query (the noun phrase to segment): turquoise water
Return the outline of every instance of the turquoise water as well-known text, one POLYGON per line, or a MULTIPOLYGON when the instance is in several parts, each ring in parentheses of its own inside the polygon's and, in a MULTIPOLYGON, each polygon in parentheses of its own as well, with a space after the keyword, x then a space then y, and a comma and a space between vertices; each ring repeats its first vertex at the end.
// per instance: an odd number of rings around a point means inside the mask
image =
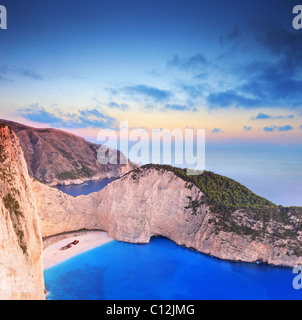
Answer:
POLYGON ((112 299, 121 300, 127 299, 132 300, 140 299, 147 300, 184 299, 275 299, 302 299, 302 291, 293 290, 292 283, 294 276, 291 270, 262 265, 229 262, 210 257, 194 251, 178 246, 166 238, 153 238, 148 245, 135 245, 114 241, 82 254, 52 268, 45 271, 46 288, 50 293, 47 299, 58 300, 93 300, 97 299, 108 300, 112 299))

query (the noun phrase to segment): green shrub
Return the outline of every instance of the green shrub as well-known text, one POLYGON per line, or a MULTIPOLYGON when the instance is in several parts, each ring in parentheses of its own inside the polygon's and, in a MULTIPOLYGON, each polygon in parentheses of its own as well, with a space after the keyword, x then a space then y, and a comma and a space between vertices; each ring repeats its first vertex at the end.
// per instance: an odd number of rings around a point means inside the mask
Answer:
POLYGON ((20 217, 19 216, 23 217, 23 215, 20 209, 20 206, 18 201, 10 194, 7 195, 7 196, 3 198, 3 202, 6 209, 9 211, 10 215, 15 214, 16 217, 20 217))
POLYGON ((216 174, 212 172, 204 171, 203 174, 194 176, 188 176, 185 169, 178 168, 166 165, 159 165, 149 164, 131 171, 133 179, 137 179, 139 173, 151 168, 153 169, 173 172, 176 175, 187 182, 186 187, 190 189, 192 188, 192 184, 201 190, 206 196, 206 204, 210 206, 213 212, 231 212, 238 209, 257 208, 269 207, 270 208, 277 208, 277 206, 268 200, 255 194, 247 188, 239 183, 229 178, 216 174))
POLYGON ((81 169, 75 168, 74 170, 66 172, 62 172, 57 174, 56 177, 59 180, 74 180, 82 178, 90 178, 94 175, 94 171, 85 165, 83 163, 81 169))
POLYGON ((8 158, 7 157, 4 150, 4 146, 0 145, 0 163, 6 162, 4 161, 8 158))
POLYGON ((22 230, 22 224, 20 220, 20 218, 24 218, 22 211, 20 210, 20 206, 18 201, 9 193, 7 196, 3 197, 3 203, 6 209, 8 210, 13 224, 14 230, 18 238, 19 245, 25 255, 27 251, 26 243, 24 239, 24 233, 22 230))

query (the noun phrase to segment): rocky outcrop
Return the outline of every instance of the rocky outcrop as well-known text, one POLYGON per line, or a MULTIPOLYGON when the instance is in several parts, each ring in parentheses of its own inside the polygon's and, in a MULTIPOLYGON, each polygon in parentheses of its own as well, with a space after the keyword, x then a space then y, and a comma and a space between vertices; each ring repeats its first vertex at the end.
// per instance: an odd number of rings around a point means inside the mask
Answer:
POLYGON ((19 145, 18 139, 10 128, 2 124, 0 127, 0 233, 0 299, 23 299, 45 299, 44 288, 42 257, 42 243, 39 224, 31 185, 31 181, 28 175, 23 153, 19 145))
POLYGON ((34 179, 29 177, 25 160, 18 139, 10 127, 0 123, 0 299, 44 299, 44 288, 42 258, 42 245, 41 236, 46 237, 58 234, 82 229, 107 231, 112 238, 121 241, 135 243, 148 243, 153 236, 164 236, 178 244, 219 258, 236 261, 255 262, 259 261, 280 266, 292 267, 302 263, 302 209, 293 207, 289 208, 278 207, 266 200, 253 194, 248 189, 229 179, 208 172, 192 180, 182 174, 181 169, 150 165, 136 169, 112 182, 100 191, 87 196, 71 197, 34 179), (245 209, 234 209, 237 204, 245 209), (225 207, 222 203, 229 203, 230 207, 225 207))
MULTIPOLYGON (((60 130, 52 129, 39 129, 26 126, 25 125, 5 120, 0 121, 10 126, 17 135, 20 141, 28 167, 29 175, 42 182, 52 185, 58 185, 81 184, 89 180, 98 180, 108 178, 119 177, 137 167, 130 160, 124 165, 116 164, 103 165, 98 162, 97 155, 100 145, 91 143, 78 136, 60 130)), ((118 161, 125 156, 118 151, 117 153, 118 161)))
POLYGON ((54 188, 52 188, 33 179, 32 182, 32 186, 35 197, 35 201, 39 215, 42 237, 46 237, 59 234, 61 233, 83 229, 88 229, 92 230, 97 229, 103 230, 104 225, 97 209, 100 207, 101 200, 100 199, 98 193, 91 194, 87 196, 72 197, 54 188))
POLYGON ((172 172, 163 169, 147 168, 142 167, 109 184, 100 192, 74 198, 36 182, 33 187, 41 220, 42 235, 45 237, 64 232, 82 229, 98 229, 107 231, 112 238, 121 241, 135 243, 148 243, 153 236, 163 236, 169 238, 179 245, 194 249, 200 252, 223 259, 236 261, 255 262, 259 261, 270 264, 286 266, 294 266, 302 263, 302 256, 299 250, 302 238, 301 221, 301 214, 288 209, 281 213, 283 221, 277 217, 269 219, 267 213, 254 210, 238 210, 225 214, 215 212, 207 202, 206 196, 197 186, 182 179, 172 172))

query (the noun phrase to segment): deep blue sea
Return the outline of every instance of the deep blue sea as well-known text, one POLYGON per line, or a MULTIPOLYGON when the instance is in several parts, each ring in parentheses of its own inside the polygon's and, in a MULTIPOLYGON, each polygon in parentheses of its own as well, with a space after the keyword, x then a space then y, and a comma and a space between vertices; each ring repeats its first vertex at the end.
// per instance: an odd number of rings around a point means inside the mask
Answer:
POLYGON ((152 299, 156 300, 177 299, 185 300, 190 299, 196 300, 203 299, 302 299, 302 290, 298 291, 294 290, 292 284, 294 276, 291 270, 256 264, 235 263, 219 260, 179 246, 166 238, 153 238, 149 244, 143 245, 130 244, 113 241, 90 251, 84 253, 45 271, 45 277, 46 287, 49 293, 48 299, 59 300, 92 300, 97 299, 108 300, 112 299, 121 300, 127 299, 132 300, 140 299, 147 300, 152 299))
POLYGON ((58 189, 63 192, 72 196, 76 197, 80 195, 87 195, 94 192, 97 192, 103 188, 108 184, 117 179, 113 178, 110 179, 108 178, 105 179, 97 181, 89 181, 83 184, 79 185, 59 186, 55 187, 58 189))

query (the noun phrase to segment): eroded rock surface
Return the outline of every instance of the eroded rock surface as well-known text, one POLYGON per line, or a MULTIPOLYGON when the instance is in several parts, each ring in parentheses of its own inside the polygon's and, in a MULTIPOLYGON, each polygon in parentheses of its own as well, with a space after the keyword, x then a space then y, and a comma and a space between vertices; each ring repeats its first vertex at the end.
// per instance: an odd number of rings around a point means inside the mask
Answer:
POLYGON ((45 299, 42 259, 42 244, 39 223, 31 185, 31 181, 28 175, 23 153, 19 145, 18 139, 10 128, 4 125, 0 125, 0 300, 23 299, 45 299))
POLYGON ((275 265, 292 266, 302 263, 302 259, 299 250, 301 246, 301 215, 287 210, 287 222, 271 220, 266 221, 259 213, 252 210, 237 210, 230 213, 227 217, 212 211, 207 203, 205 194, 194 185, 183 180, 170 171, 150 168, 146 169, 142 168, 137 172, 132 172, 119 179, 114 181, 97 193, 74 198, 36 182, 34 184, 34 191, 38 199, 37 203, 41 219, 42 235, 46 236, 79 229, 98 229, 106 231, 116 240, 134 243, 149 243, 151 236, 164 236, 183 246, 223 259, 236 261, 255 262, 259 261, 275 265))

